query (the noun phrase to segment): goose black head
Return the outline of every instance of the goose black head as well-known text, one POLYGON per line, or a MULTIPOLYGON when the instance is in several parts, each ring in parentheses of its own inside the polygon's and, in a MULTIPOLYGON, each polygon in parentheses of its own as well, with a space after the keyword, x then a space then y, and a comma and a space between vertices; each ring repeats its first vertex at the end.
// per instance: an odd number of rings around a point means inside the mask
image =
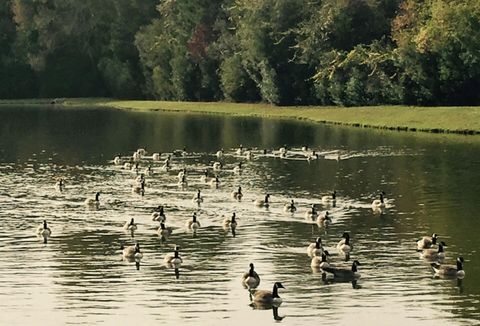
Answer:
POLYGON ((134 218, 131 218, 131 220, 129 224, 130 225, 134 225, 134 218))
POLYGON ((100 192, 96 192, 95 196, 95 200, 98 201, 99 200, 100 192))
POLYGON ((281 282, 277 282, 273 285, 277 288, 281 288, 285 289, 285 288, 281 282))
POLYGON ((236 213, 234 212, 232 213, 231 222, 235 222, 236 217, 236 213))
POLYGON ((252 263, 250 263, 249 266, 252 271, 254 268, 254 264, 252 263))
POLYGON ((48 228, 47 223, 47 222, 45 219, 43 222, 43 228, 46 229, 48 228))
POLYGON ((160 226, 161 230, 165 230, 165 225, 162 221, 160 224, 160 226))

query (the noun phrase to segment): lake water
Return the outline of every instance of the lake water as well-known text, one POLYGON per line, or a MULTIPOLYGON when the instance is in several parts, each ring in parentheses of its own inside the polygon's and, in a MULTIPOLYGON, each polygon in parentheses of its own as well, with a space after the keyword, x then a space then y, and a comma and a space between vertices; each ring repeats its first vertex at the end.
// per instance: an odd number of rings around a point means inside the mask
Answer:
POLYGON ((479 245, 480 141, 473 137, 397 133, 337 127, 291 121, 153 112, 135 112, 93 109, 5 107, 0 109, 0 312, 0 325, 135 324, 244 325, 248 323, 296 325, 480 325, 480 262, 479 245), (419 257, 415 242, 419 237, 435 233, 447 243, 445 263, 454 263, 457 256, 464 256, 466 276, 463 280, 435 278, 428 262, 419 257), (172 158, 172 171, 162 171, 160 162, 145 158, 140 164, 141 171, 151 163, 154 174, 147 177, 144 197, 131 192, 134 173, 113 164, 112 160, 118 153, 129 158, 137 148, 145 148, 149 154, 171 152, 185 147, 188 155, 172 158), (349 267, 353 259, 360 260, 358 282, 333 282, 312 269, 305 249, 319 235, 331 254, 331 264, 349 267), (281 281, 286 288, 279 291, 284 303, 278 308, 261 310, 250 305, 250 293, 241 285, 241 276, 252 261, 261 278, 259 289, 271 289, 274 282, 281 281), (329 210, 333 220, 328 229, 305 218, 304 211, 334 189, 338 192, 336 206, 319 204, 320 213, 329 210), (159 223, 151 220, 152 209, 165 204, 166 224, 175 229, 167 240, 156 235, 159 223), (200 181, 201 171, 216 161, 223 162, 219 189, 200 181), (348 263, 334 248, 345 230, 349 232, 354 246, 348 263), (121 244, 130 245, 140 243, 143 257, 139 264, 122 259, 121 244), (163 258, 175 245, 179 245, 184 262, 177 271, 163 264, 163 258), (388 205, 384 214, 372 212, 371 203, 384 190, 388 205), (239 219, 235 235, 222 227, 223 218, 234 211, 239 219), (34 233, 45 218, 53 232, 46 244, 34 233), (301 157, 301 148, 304 144, 322 154, 321 158, 310 162, 301 157), (184 226, 195 210, 202 225, 194 234, 184 226), (256 149, 252 160, 237 156, 234 150, 240 145, 256 149), (101 191, 99 210, 87 209, 83 201, 101 191), (177 173, 185 167, 188 171, 188 188, 180 188, 177 183, 177 173), (255 207, 252 201, 271 193, 270 209, 255 207), (124 223, 132 218, 138 223, 138 229, 132 234, 123 230, 124 223), (230 194, 240 184, 245 195, 241 202, 233 201, 230 194), (285 144, 292 150, 284 160, 272 152, 285 144), (282 206, 293 199, 297 205, 297 213, 285 213, 282 206), (201 189, 204 201, 200 206, 190 201, 197 189, 201 189), (66 189, 61 192, 53 187, 58 177, 66 179, 66 189), (243 162, 242 174, 232 173, 238 162, 243 162), (222 147, 226 155, 219 160, 214 154, 222 147), (270 150, 266 155, 259 155, 264 148, 270 150))

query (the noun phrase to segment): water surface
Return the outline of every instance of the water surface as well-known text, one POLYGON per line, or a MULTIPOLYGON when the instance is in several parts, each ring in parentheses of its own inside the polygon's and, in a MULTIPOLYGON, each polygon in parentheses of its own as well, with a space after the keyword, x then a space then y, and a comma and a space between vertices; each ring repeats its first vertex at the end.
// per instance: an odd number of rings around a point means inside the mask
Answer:
POLYGON ((138 324, 209 324, 282 323, 286 325, 343 325, 347 323, 389 325, 470 325, 480 323, 479 244, 480 141, 463 141, 461 137, 425 137, 421 135, 356 129, 288 121, 165 113, 149 113, 93 109, 21 108, 0 109, 0 218, 2 222, 0 237, 0 324, 138 324), (446 262, 452 263, 459 254, 465 258, 466 277, 462 281, 434 279, 429 263, 421 259, 415 249, 415 240, 434 231, 448 244, 446 262), (161 171, 161 163, 146 159, 140 163, 141 170, 151 163, 155 175, 148 176, 144 197, 131 192, 135 174, 110 162, 119 152, 126 159, 138 148, 145 148, 149 154, 171 152, 184 147, 189 154, 185 157, 174 157, 170 172, 161 171), (321 274, 312 271, 306 248, 319 235, 332 255, 331 264, 349 266, 353 259, 359 259, 361 277, 356 284, 324 281, 321 274), (270 289, 275 281, 281 281, 287 289, 280 292, 284 302, 278 309, 258 310, 250 306, 249 292, 242 287, 240 277, 252 261, 262 279, 259 289, 270 289), (311 203, 321 203, 321 197, 336 189, 338 193, 336 207, 320 204, 320 211, 330 210, 334 222, 326 229, 303 216, 311 203), (201 171, 219 160, 214 154, 221 148, 225 149, 220 187, 216 189, 200 181, 201 171), (167 225, 174 228, 172 236, 163 240, 157 234, 158 223, 151 220, 152 209, 161 204, 166 206, 167 225), (350 232, 354 246, 350 261, 345 263, 334 247, 344 231, 350 232), (138 267, 122 258, 121 244, 130 245, 140 242, 144 256, 138 267), (177 272, 163 264, 163 257, 179 244, 184 262, 177 272), (384 214, 374 214, 370 204, 382 190, 386 192, 389 207, 384 214), (34 234, 36 229, 45 218, 54 232, 46 244, 34 234), (235 235, 222 227, 223 218, 235 211, 240 220, 235 235), (309 163, 300 154, 304 144, 325 156, 309 163), (203 226, 194 234, 184 225, 195 210, 203 226), (98 210, 86 209, 83 200, 101 191, 101 202, 98 210), (252 201, 269 192, 272 202, 270 209, 256 208, 252 201), (270 151, 285 145, 299 155, 280 159, 270 151), (239 144, 256 150, 252 160, 234 154, 239 144), (188 188, 177 186, 177 173, 185 166, 188 170, 188 188), (139 228, 134 234, 123 231, 123 224, 133 216, 139 228), (230 194, 240 184, 245 196, 241 202, 232 201, 230 194), (298 211, 293 214, 283 212, 283 206, 292 199, 297 203, 298 211), (201 189, 205 200, 199 207, 190 200, 197 189, 201 189), (53 186, 58 177, 66 178, 66 189, 61 193, 53 186), (232 173, 239 161, 245 163, 242 174, 232 173), (259 155, 264 148, 269 149, 268 155, 259 155))

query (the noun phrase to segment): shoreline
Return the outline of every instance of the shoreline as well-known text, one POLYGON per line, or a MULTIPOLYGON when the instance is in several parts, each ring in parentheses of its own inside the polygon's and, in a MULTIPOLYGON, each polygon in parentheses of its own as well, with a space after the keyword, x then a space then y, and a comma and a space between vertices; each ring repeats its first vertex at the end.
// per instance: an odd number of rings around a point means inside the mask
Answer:
POLYGON ((480 107, 428 107, 394 106, 351 107, 317 106, 302 106, 282 107, 258 103, 198 102, 142 101, 117 100, 104 98, 80 98, 78 99, 55 99, 55 103, 51 105, 52 99, 0 100, 0 106, 42 106, 49 105, 63 107, 81 107, 90 106, 125 110, 146 111, 164 111, 177 112, 259 117, 264 118, 285 118, 326 124, 397 131, 422 132, 441 134, 480 135, 480 107))

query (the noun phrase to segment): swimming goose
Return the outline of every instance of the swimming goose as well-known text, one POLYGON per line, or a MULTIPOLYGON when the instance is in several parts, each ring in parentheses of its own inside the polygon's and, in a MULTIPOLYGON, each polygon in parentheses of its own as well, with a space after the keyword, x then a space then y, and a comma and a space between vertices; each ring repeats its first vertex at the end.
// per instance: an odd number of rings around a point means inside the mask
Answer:
POLYGON ((333 194, 322 196, 322 201, 324 204, 328 204, 335 203, 336 201, 336 195, 337 193, 335 189, 332 193, 333 194))
POLYGON ((337 245, 337 249, 341 252, 348 254, 353 248, 353 247, 350 243, 350 236, 348 232, 346 232, 341 236, 345 239, 340 240, 337 245))
POLYGON ((242 199, 243 195, 241 186, 239 186, 237 190, 232 191, 231 196, 234 199, 240 201, 242 199))
POLYGON ((151 215, 153 221, 158 221, 162 223, 166 221, 166 217, 164 213, 164 207, 161 205, 159 205, 151 215))
POLYGON ((442 261, 445 257, 444 247, 447 245, 443 241, 438 245, 438 249, 431 248, 429 249, 424 249, 421 255, 422 258, 429 260, 437 260, 442 261))
POLYGON ((221 162, 214 162, 213 165, 213 170, 216 171, 220 171, 222 169, 223 165, 221 162))
POLYGON ((256 290, 253 294, 253 301, 255 302, 267 304, 281 304, 282 300, 279 295, 278 293, 278 289, 280 288, 284 288, 284 286, 279 282, 275 282, 273 287, 273 291, 272 292, 265 290, 256 290))
POLYGON ((167 237, 171 235, 173 231, 174 230, 170 227, 166 227, 164 223, 162 221, 160 224, 160 227, 158 228, 157 233, 161 236, 167 237))
POLYGON ((180 248, 179 246, 175 246, 173 255, 172 253, 166 254, 166 256, 164 258, 164 262, 169 265, 178 265, 182 263, 183 261, 183 260, 179 254, 179 250, 180 248))
POLYGON ((337 268, 329 266, 324 267, 322 268, 325 272, 333 274, 334 279, 335 278, 347 280, 352 280, 360 278, 361 275, 358 273, 357 266, 361 265, 359 261, 358 260, 354 260, 352 264, 351 269, 337 268))
POLYGON ((231 218, 225 218, 223 221, 223 226, 226 228, 236 228, 238 224, 237 223, 236 218, 236 214, 237 213, 233 212, 231 218))
POLYGON ((251 150, 247 150, 245 153, 246 158, 247 160, 251 160, 253 157, 254 156, 252 151, 251 150))
POLYGON ((430 237, 431 236, 425 236, 418 240, 417 241, 417 250, 427 249, 430 248, 437 243, 437 239, 438 237, 436 233, 432 233, 434 234, 430 237))
POLYGON ((258 199, 257 198, 254 202, 255 206, 260 207, 264 207, 268 208, 269 206, 269 202, 270 194, 266 194, 264 198, 264 200, 258 199))
POLYGON ((224 153, 224 149, 222 147, 220 150, 216 152, 217 159, 218 158, 219 158, 223 157, 224 153))
POLYGON ((143 180, 138 184, 134 185, 132 188, 132 193, 134 193, 139 194, 143 196, 145 191, 145 180, 143 180))
POLYGON ((249 271, 244 273, 242 277, 242 284, 243 284, 248 288, 257 288, 260 283, 260 279, 259 275, 255 272, 253 263, 249 263, 250 268, 249 271))
POLYGON ((279 148, 278 152, 281 157, 283 155, 284 157, 287 153, 287 147, 285 144, 283 147, 279 148))
POLYGON ((316 209, 315 205, 312 204, 311 209, 307 210, 305 213, 305 218, 309 219, 313 219, 317 217, 318 215, 317 209, 316 209))
POLYGON ((123 245, 122 247, 123 257, 129 259, 140 259, 143 257, 143 253, 140 252, 140 247, 138 243, 134 244, 136 245, 125 247, 123 249, 123 245))
POLYGON ((463 257, 458 257, 456 261, 456 266, 454 265, 442 265, 437 262, 435 263, 431 263, 431 267, 432 267, 435 273, 435 276, 448 278, 449 277, 456 277, 461 279, 465 276, 465 272, 463 269, 463 265, 464 261, 463 257))
POLYGON ((213 187, 218 188, 220 185, 220 181, 218 175, 216 175, 210 182, 210 186, 213 187))
POLYGON ((113 160, 113 162, 115 165, 119 165, 123 162, 122 161, 120 154, 116 156, 115 156, 113 160))
POLYGON ((324 250, 323 249, 322 241, 320 237, 317 237, 315 241, 315 242, 309 244, 309 245, 307 248, 307 253, 309 256, 310 257, 317 256, 321 256, 324 250))
POLYGON ((133 160, 131 157, 129 161, 124 163, 123 168, 125 170, 131 170, 131 169, 133 165, 133 160))
POLYGON ((312 153, 307 155, 307 161, 310 161, 319 159, 319 155, 314 151, 312 151, 312 153))
POLYGON ((61 192, 65 189, 65 180, 63 178, 59 178, 57 182, 55 184, 55 189, 56 189, 61 192))
POLYGON ((126 230, 131 231, 135 231, 137 228, 137 226, 134 221, 134 218, 131 218, 131 220, 126 222, 123 228, 126 230))
POLYGON ((137 151, 133 153, 132 156, 133 161, 136 162, 140 161, 141 157, 141 155, 137 152, 139 151, 137 151))
POLYGON ((196 212, 194 212, 191 220, 187 221, 186 224, 187 228, 194 230, 198 229, 200 227, 200 223, 197 221, 197 217, 196 212))
POLYGON ((236 174, 240 174, 242 171, 242 162, 239 162, 237 166, 233 168, 233 172, 236 174))
POLYGON ((161 153, 153 153, 152 156, 152 160, 155 161, 159 161, 161 157, 161 153))
POLYGON ((203 201, 203 196, 202 198, 200 189, 197 189, 197 193, 193 196, 192 201, 192 202, 197 204, 200 205, 203 201))
POLYGON ((178 185, 178 186, 183 187, 187 187, 188 185, 187 178, 186 180, 186 175, 183 175, 181 179, 179 180, 178 185))
POLYGON ((325 225, 323 226, 327 227, 331 224, 332 220, 330 215, 328 211, 326 211, 324 215, 319 215, 317 218, 317 224, 320 225, 325 225))
POLYGON ((136 175, 139 173, 139 163, 137 163, 139 162, 135 163, 132 167, 130 171, 132 171, 130 172, 136 175))
POLYGON ((200 181, 206 183, 209 181, 209 174, 207 169, 205 169, 201 177, 200 176, 200 181))
POLYGON ((311 267, 317 268, 321 268, 322 269, 326 267, 330 267, 330 265, 327 260, 327 256, 330 256, 329 252, 326 250, 320 255, 322 256, 316 256, 318 255, 313 256, 311 262, 311 267))
POLYGON ((95 197, 93 198, 88 198, 84 201, 85 205, 86 205, 90 207, 95 207, 99 205, 99 200, 100 192, 96 192, 95 197))
POLYGON ((293 198, 289 204, 285 204, 284 207, 284 212, 288 212, 293 213, 298 209, 295 206, 295 205, 293 198))
POLYGON ((244 149, 242 145, 241 144, 237 150, 236 149, 236 154, 239 155, 243 155, 244 149))
POLYGON ((138 148, 136 152, 139 154, 137 155, 144 156, 145 156, 146 152, 147 151, 143 148, 138 148))
POLYGON ((183 168, 178 174, 177 176, 179 181, 180 181, 185 177, 187 176, 187 169, 185 168, 183 168))
POLYGON ((153 169, 151 165, 148 165, 144 170, 143 174, 145 175, 149 175, 150 176, 154 174, 154 173, 153 169))
POLYGON ((385 208, 385 203, 384 198, 385 192, 382 191, 379 196, 379 199, 377 199, 373 200, 372 205, 371 205, 373 210, 381 210, 385 208))
POLYGON ((51 233, 51 229, 48 227, 47 222, 45 219, 42 224, 37 228, 36 233, 40 236, 41 236, 45 238, 50 237, 51 233))
POLYGON ((309 147, 305 145, 306 146, 302 146, 301 150, 304 152, 305 152, 309 151, 309 147))

